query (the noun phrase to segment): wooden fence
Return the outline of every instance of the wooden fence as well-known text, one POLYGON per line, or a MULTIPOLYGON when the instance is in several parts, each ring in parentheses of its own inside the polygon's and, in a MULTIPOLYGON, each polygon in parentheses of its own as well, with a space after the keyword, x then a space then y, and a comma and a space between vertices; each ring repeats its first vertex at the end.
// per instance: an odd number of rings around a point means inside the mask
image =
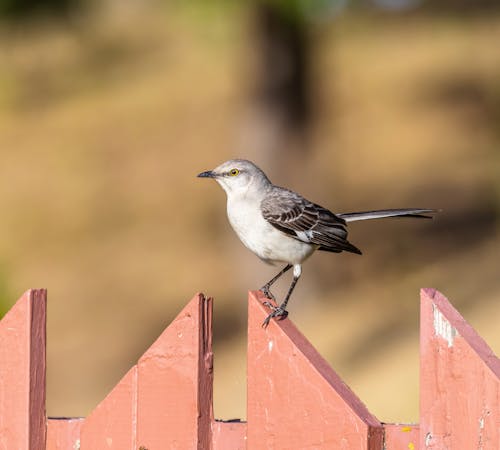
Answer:
POLYGON ((211 449, 217 450, 256 449, 345 449, 396 450, 409 449, 500 450, 500 362, 487 345, 438 291, 425 289, 421 291, 420 374, 420 424, 383 424, 371 413, 290 321, 272 322, 266 330, 260 328, 266 313, 260 292, 249 293, 248 338, 247 421, 219 421, 213 418, 212 395, 213 370, 212 339, 212 299, 197 294, 92 413, 86 418, 45 418, 46 290, 29 290, 0 322, 0 450, 89 450, 112 449, 118 450, 211 449))

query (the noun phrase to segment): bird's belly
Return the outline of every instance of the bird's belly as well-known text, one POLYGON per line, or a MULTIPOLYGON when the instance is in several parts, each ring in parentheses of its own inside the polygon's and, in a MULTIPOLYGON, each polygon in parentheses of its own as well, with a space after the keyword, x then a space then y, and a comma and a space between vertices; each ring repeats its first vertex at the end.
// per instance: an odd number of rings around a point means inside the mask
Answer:
POLYGON ((234 213, 228 214, 230 223, 240 239, 246 247, 256 254, 260 258, 269 263, 276 263, 299 264, 306 259, 316 250, 317 246, 302 242, 289 236, 275 228, 262 217, 259 210, 259 214, 244 214, 244 212, 234 213))

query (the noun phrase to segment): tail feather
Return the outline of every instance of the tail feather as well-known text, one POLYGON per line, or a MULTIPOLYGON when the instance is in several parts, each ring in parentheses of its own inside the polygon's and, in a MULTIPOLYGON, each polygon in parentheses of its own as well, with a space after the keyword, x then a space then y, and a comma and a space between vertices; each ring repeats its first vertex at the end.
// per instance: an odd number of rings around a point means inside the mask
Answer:
POLYGON ((433 217, 425 214, 432 214, 438 212, 438 210, 417 208, 409 208, 405 209, 393 209, 369 211, 361 212, 347 213, 335 214, 339 217, 343 219, 347 222, 365 220, 386 218, 395 217, 425 218, 431 219, 433 217))

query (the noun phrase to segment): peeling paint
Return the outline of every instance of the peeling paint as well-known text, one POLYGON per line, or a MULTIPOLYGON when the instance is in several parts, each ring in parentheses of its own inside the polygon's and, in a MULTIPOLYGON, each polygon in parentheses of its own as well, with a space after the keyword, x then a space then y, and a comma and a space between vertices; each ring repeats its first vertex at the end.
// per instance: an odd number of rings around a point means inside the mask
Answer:
POLYGON ((273 348, 273 344, 274 345, 272 340, 271 339, 268 343, 268 351, 271 352, 273 348))
POLYGON ((80 443, 80 439, 77 439, 75 442, 74 447, 73 445, 74 450, 80 450, 81 445, 80 443))
POLYGON ((427 448, 430 444, 432 440, 432 434, 429 432, 428 432, 425 437, 425 445, 427 448))
POLYGON ((485 426, 485 418, 490 414, 490 410, 483 410, 483 412, 481 416, 478 421, 479 425, 479 433, 478 446, 478 450, 484 450, 483 434, 485 426))
POLYGON ((433 313, 434 321, 433 321, 435 333, 436 335, 441 337, 447 341, 449 347, 453 347, 455 337, 459 335, 458 331, 454 328, 444 316, 438 308, 433 303, 433 313))

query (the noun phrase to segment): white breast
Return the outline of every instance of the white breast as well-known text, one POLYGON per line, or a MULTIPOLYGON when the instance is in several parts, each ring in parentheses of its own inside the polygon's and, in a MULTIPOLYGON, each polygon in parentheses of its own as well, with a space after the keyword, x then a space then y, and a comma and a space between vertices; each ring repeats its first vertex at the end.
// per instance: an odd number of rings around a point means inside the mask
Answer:
POLYGON ((289 236, 275 228, 264 219, 261 213, 259 199, 251 200, 247 198, 243 201, 233 198, 227 202, 227 213, 229 221, 231 225, 244 245, 266 262, 275 263, 300 264, 316 250, 317 246, 302 242, 289 236))

